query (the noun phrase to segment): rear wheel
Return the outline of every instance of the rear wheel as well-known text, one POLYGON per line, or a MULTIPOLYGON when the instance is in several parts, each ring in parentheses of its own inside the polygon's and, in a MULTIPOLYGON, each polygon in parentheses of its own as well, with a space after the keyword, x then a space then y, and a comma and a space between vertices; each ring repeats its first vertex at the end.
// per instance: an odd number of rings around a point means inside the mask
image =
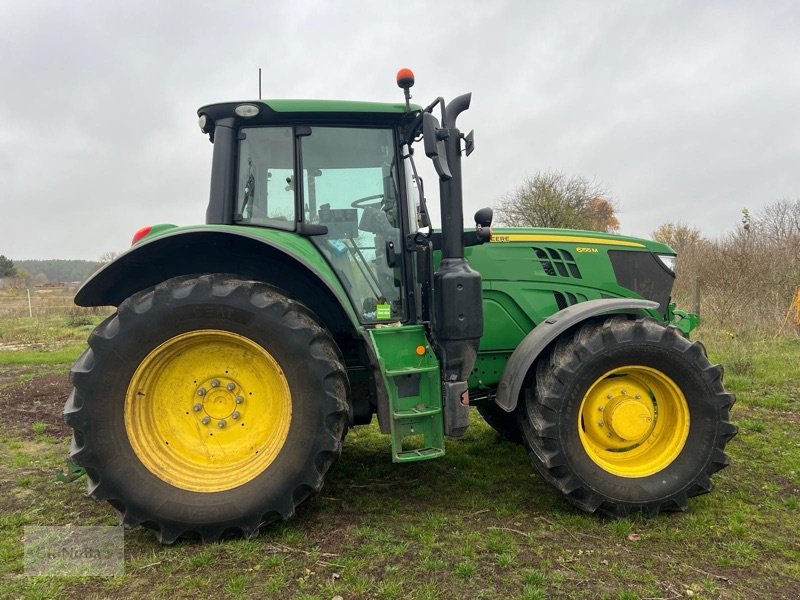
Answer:
POLYGON ((87 469, 91 496, 107 500, 119 510, 124 525, 144 524, 157 530, 161 542, 170 543, 182 535, 196 535, 209 542, 229 533, 253 535, 267 522, 291 517, 297 505, 321 488, 325 475, 339 455, 349 416, 347 377, 336 344, 305 307, 266 285, 222 275, 175 278, 131 297, 90 336, 89 348, 72 368, 74 390, 65 408, 65 419, 73 428, 72 460, 87 469))
POLYGON ((533 464, 541 474, 573 504, 588 512, 600 511, 617 517, 637 510, 655 514, 663 510, 684 510, 689 497, 711 491, 710 475, 729 464, 723 449, 738 429, 727 420, 735 397, 722 388, 722 368, 710 364, 701 345, 684 339, 676 329, 648 319, 633 320, 623 317, 612 317, 603 322, 588 323, 571 335, 559 340, 548 356, 538 361, 535 376, 521 401, 520 422, 533 464))

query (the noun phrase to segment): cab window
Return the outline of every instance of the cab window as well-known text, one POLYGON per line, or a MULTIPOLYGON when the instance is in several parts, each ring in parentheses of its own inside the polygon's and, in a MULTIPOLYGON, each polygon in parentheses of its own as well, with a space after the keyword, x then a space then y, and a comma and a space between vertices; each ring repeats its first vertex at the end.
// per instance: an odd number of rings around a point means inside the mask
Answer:
POLYGON ((293 130, 289 127, 263 127, 259 128, 242 128, 240 135, 238 178, 235 221, 239 223, 259 225, 291 230, 295 228, 295 195, 292 181, 294 170, 293 130))
POLYGON ((395 145, 392 129, 380 129, 314 126, 310 135, 302 137, 303 217, 306 222, 326 225, 329 233, 311 238, 332 265, 362 320, 379 322, 400 320, 405 316, 401 288, 402 259, 395 145))

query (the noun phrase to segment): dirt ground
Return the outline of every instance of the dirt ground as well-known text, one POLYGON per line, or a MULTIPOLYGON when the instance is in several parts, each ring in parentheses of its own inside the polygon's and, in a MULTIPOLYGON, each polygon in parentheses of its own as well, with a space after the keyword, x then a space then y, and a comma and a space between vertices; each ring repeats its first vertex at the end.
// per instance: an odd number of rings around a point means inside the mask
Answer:
POLYGON ((72 388, 67 373, 38 375, 35 367, 8 367, 0 370, 0 414, 5 425, 21 431, 30 432, 34 423, 40 422, 45 424, 47 433, 56 437, 66 436, 72 432, 64 422, 62 410, 72 388))

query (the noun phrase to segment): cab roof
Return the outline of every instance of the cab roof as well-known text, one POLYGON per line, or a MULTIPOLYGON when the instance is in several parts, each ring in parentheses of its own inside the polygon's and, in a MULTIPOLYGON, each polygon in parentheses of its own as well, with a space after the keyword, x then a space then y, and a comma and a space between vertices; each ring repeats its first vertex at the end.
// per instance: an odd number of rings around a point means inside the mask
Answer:
POLYGON ((396 123, 411 115, 416 116, 422 107, 412 104, 408 112, 404 102, 388 103, 340 100, 298 99, 268 99, 217 103, 207 105, 198 109, 198 116, 206 115, 207 119, 216 122, 222 119, 231 118, 239 125, 255 125, 273 123, 334 121, 396 123), (258 114, 251 117, 242 117, 236 114, 235 109, 242 105, 250 105, 258 108, 258 114))

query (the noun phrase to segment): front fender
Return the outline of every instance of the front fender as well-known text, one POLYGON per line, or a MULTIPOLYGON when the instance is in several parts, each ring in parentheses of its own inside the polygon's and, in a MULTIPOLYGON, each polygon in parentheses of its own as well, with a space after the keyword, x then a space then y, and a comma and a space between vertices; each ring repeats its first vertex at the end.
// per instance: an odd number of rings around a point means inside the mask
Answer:
POLYGON ((270 283, 309 305, 317 313, 337 310, 354 328, 359 329, 358 320, 345 291, 329 266, 310 241, 293 233, 263 229, 243 231, 241 227, 215 225, 171 229, 154 237, 145 239, 92 275, 77 292, 74 302, 80 306, 119 305, 123 300, 135 293, 176 276, 209 273, 227 273, 270 283))
POLYGON ((659 304, 653 301, 627 298, 618 298, 614 299, 599 299, 578 303, 553 314, 531 330, 514 351, 506 364, 497 392, 495 403, 508 413, 515 410, 521 389, 526 375, 541 353, 546 348, 565 331, 577 324, 591 317, 614 312, 635 312, 658 309, 659 304))

